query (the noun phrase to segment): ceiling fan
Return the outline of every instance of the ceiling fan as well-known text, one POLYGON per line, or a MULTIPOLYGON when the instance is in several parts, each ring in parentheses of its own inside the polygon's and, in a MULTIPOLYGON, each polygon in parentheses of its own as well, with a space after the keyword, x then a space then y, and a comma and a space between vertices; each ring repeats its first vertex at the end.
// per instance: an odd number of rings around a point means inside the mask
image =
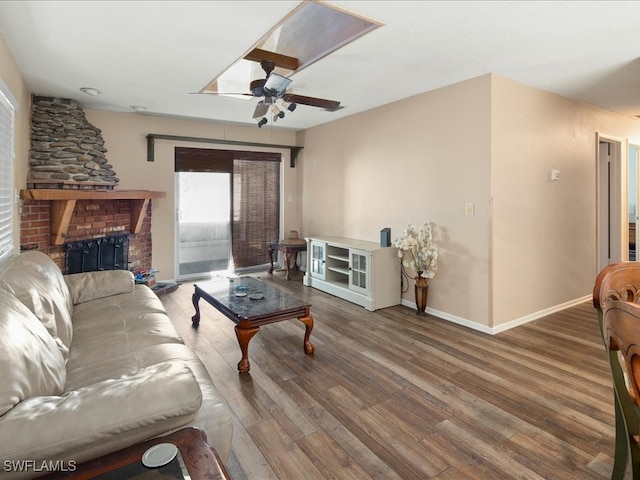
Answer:
MULTIPOLYGON (((330 100, 300 95, 287 92, 287 88, 291 84, 292 80, 282 76, 273 72, 275 66, 274 62, 262 60, 261 65, 266 74, 266 78, 254 80, 250 84, 251 95, 258 97, 265 97, 257 105, 252 118, 259 118, 266 123, 265 116, 270 108, 274 113, 274 119, 284 117, 284 112, 279 109, 275 103, 277 99, 282 99, 284 107, 290 111, 294 111, 297 105, 305 105, 322 108, 329 111, 334 111, 340 108, 340 101, 330 100)), ((259 127, 263 126, 259 122, 259 127)))
POLYGON ((217 92, 200 92, 205 93, 223 95, 241 95, 261 98, 254 111, 253 118, 257 120, 260 128, 268 122, 267 116, 270 110, 273 114, 273 121, 286 116, 283 109, 293 112, 298 105, 304 105, 321 108, 331 112, 342 108, 339 101, 330 100, 296 94, 286 91, 293 80, 273 72, 275 66, 280 66, 294 70, 297 68, 297 59, 258 49, 255 49, 243 58, 247 60, 258 61, 266 74, 265 78, 251 81, 249 87, 249 93, 234 94, 217 92), (281 100, 280 107, 276 104, 277 100, 281 100))

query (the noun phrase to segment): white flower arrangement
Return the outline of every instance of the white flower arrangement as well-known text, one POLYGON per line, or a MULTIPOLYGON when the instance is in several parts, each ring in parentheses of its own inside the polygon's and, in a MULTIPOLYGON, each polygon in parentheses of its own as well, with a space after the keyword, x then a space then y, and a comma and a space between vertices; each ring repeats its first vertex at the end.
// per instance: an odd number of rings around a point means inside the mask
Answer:
POLYGON ((402 236, 394 241, 393 245, 399 249, 398 254, 404 266, 413 270, 423 277, 430 279, 434 278, 437 269, 438 251, 437 247, 433 244, 433 232, 435 225, 431 222, 426 222, 417 229, 414 225, 409 224, 404 231, 402 236))

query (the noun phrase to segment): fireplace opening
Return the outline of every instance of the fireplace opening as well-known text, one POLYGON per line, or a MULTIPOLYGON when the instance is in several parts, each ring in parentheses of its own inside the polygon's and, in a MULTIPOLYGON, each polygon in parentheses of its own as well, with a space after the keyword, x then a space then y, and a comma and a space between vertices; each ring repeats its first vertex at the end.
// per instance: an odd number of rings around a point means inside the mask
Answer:
POLYGON ((69 242, 65 244, 65 268, 66 274, 70 274, 94 271, 107 270, 114 270, 121 269, 125 270, 129 268, 129 233, 119 235, 69 242))

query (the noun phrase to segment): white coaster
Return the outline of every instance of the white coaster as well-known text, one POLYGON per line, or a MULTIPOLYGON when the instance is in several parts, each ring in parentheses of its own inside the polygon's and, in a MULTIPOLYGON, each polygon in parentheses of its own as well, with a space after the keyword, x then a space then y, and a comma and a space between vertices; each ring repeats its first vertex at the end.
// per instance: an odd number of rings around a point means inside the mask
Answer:
POLYGON ((169 443, 160 443, 148 449, 142 456, 142 463, 147 467, 153 468, 165 465, 172 461, 175 457, 178 451, 177 447, 173 444, 169 443))

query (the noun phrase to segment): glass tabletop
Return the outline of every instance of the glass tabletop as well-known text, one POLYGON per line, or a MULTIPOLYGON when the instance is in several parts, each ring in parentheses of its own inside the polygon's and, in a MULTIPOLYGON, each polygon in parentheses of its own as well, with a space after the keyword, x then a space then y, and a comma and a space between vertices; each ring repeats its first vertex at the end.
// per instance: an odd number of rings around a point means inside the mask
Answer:
POLYGON ((242 319, 249 319, 300 308, 310 306, 302 300, 282 290, 253 277, 244 276, 222 280, 214 280, 195 284, 197 287, 207 294, 216 305, 223 308, 236 317, 242 319))

